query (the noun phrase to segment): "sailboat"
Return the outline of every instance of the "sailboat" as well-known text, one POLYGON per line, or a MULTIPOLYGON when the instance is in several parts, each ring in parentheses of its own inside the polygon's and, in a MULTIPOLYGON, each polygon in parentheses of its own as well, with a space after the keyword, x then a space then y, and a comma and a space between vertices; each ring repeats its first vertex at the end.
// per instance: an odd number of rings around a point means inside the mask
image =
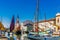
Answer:
MULTIPOLYGON (((38 21, 39 23, 39 0, 37 0, 37 4, 35 16, 35 24, 34 22, 35 25, 34 30, 35 28, 34 32, 29 32, 28 37, 30 39, 39 40, 43 39, 42 40, 45 38, 43 36, 47 34, 43 34, 42 37, 39 33, 39 28, 38 23, 39 25, 38 21)), ((45 16, 45 18, 46 18, 46 17, 45 16)), ((45 19, 45 21, 46 21, 46 20, 45 19)))
POLYGON ((39 20, 39 0, 37 0, 36 10, 35 17, 34 29, 34 32, 29 32, 28 37, 30 39, 37 39, 35 40, 40 39, 39 30, 38 24, 39 20))
MULTIPOLYGON (((37 10, 36 14, 36 18, 35 19, 36 25, 34 29, 36 29, 34 31, 38 33, 30 32, 28 35, 29 40, 30 39, 39 40, 60 40, 60 36, 55 36, 49 35, 52 34, 52 31, 48 34, 44 33, 43 36, 39 36, 42 34, 39 34, 38 25, 38 17, 39 9, 38 11, 39 8, 38 3, 39 5, 39 0, 37 0, 37 7, 36 12, 37 10), (37 34, 37 35, 36 36, 36 34, 37 34)), ((46 13, 45 15, 45 24, 46 22, 46 13)), ((45 26, 46 28, 46 25, 45 26)))

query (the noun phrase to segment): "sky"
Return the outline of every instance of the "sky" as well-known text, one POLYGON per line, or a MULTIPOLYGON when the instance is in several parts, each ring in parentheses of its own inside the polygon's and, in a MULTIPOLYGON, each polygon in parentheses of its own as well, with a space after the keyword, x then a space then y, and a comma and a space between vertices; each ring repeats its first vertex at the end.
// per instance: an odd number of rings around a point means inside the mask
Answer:
MULTIPOLYGON (((36 10, 36 0, 0 0, 0 22, 1 20, 1 16, 2 18, 2 22, 5 27, 7 28, 11 25, 10 24, 13 14, 15 16, 15 20, 18 14, 19 16, 20 22, 24 22, 26 20, 30 20, 34 21, 34 14, 36 10)), ((60 12, 60 0, 39 0, 39 20, 44 20, 44 15, 46 12, 46 18, 47 20, 53 18, 55 18, 56 14, 56 13, 60 12)))

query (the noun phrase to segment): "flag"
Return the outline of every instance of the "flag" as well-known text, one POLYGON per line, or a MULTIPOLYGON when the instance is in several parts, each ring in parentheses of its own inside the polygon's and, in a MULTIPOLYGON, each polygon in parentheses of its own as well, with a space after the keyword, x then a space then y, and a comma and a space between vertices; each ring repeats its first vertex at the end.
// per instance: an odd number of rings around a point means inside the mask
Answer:
POLYGON ((18 30, 16 31, 21 30, 21 26, 19 22, 19 16, 17 14, 16 24, 15 28, 18 30))
POLYGON ((14 17, 13 15, 12 20, 10 26, 10 31, 11 33, 14 29, 15 23, 14 17))

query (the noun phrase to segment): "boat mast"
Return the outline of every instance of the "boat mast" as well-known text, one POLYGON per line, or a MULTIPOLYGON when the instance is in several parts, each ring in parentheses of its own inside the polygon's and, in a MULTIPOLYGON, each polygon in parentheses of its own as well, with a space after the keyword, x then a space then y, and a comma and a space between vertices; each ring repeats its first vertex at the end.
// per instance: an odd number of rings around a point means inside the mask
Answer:
POLYGON ((35 19, 35 31, 38 32, 38 28, 39 16, 39 0, 37 0, 36 8, 35 19))
POLYGON ((45 28, 46 26, 46 13, 44 14, 45 20, 45 28))

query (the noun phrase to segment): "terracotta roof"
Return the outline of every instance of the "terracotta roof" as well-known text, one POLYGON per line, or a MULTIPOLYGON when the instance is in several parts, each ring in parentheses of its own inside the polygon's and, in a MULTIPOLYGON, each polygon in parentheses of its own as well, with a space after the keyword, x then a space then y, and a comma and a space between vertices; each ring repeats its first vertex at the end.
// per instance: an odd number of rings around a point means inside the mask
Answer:
POLYGON ((38 23, 44 22, 55 21, 55 18, 52 18, 54 19, 44 20, 43 20, 38 23))

